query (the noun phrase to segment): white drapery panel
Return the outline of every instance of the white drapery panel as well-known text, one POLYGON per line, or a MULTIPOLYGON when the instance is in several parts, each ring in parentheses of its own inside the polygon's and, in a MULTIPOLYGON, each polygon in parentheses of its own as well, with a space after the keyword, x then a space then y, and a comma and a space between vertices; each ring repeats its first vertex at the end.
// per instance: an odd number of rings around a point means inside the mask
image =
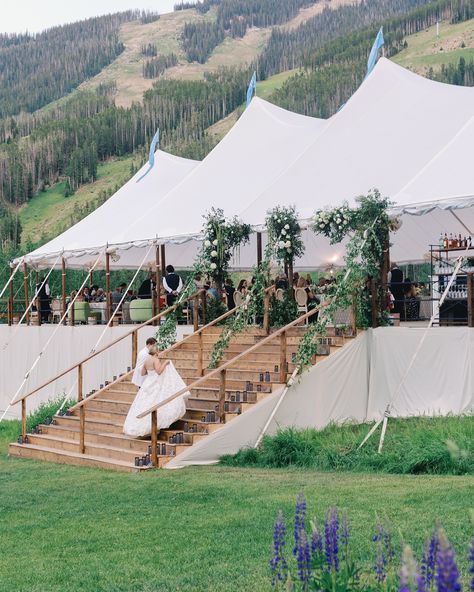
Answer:
MULTIPOLYGON (((421 328, 390 327, 366 331, 339 351, 319 363, 302 376, 300 381, 290 388, 269 427, 269 435, 288 427, 321 429, 331 423, 361 422, 380 419, 397 388, 425 329, 421 328)), ((462 328, 435 328, 430 330, 418 357, 394 405, 393 415, 398 417, 448 415, 458 415, 474 411, 474 329, 462 328)), ((278 391, 172 461, 168 468, 217 462, 221 455, 235 453, 242 447, 253 446, 280 398, 282 391, 278 391)))

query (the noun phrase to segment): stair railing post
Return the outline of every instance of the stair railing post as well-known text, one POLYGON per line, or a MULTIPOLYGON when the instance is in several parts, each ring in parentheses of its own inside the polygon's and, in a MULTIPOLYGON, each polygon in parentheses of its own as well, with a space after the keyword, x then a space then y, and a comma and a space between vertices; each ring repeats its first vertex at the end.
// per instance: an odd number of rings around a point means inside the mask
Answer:
MULTIPOLYGON (((80 418, 79 425, 80 429, 79 450, 80 454, 85 454, 85 405, 80 406, 80 418)), ((82 364, 78 364, 78 401, 83 401, 83 368, 82 364)))
POLYGON ((270 329, 270 321, 269 317, 270 307, 270 295, 266 290, 264 298, 264 310, 263 327, 266 335, 269 335, 270 329))
POLYGON ((157 412, 156 410, 151 413, 151 447, 152 451, 151 456, 152 464, 158 469, 158 453, 157 449, 158 443, 157 417, 157 412))
POLYGON ((132 347, 131 368, 135 368, 137 362, 138 348, 138 333, 135 329, 132 334, 132 347))
POLYGON ((468 327, 474 327, 474 304, 473 300, 474 296, 474 284, 473 279, 474 275, 471 273, 467 273, 467 295, 468 317, 468 327))
POLYGON ((24 443, 27 433, 27 423, 26 402, 26 398, 25 398, 21 400, 22 420, 22 439, 24 443))
POLYGON ((199 377, 203 376, 203 340, 202 333, 201 331, 198 335, 198 341, 197 362, 197 372, 199 377))
POLYGON ((286 377, 287 347, 287 338, 286 331, 283 331, 280 336, 280 383, 286 383, 286 377))
POLYGON ((193 318, 194 332, 198 331, 199 327, 199 297, 195 296, 193 300, 193 318))
POLYGON ((225 407, 226 385, 226 370, 222 370, 219 375, 220 380, 219 383, 219 411, 220 423, 225 423, 225 407))

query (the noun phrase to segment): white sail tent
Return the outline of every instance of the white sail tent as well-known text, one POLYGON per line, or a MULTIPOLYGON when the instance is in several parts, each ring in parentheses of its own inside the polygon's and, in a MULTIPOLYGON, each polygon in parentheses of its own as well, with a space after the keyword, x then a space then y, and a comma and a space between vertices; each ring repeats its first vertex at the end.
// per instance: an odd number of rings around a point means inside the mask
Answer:
POLYGON ((302 116, 282 109, 260 99, 255 99, 226 136, 202 163, 179 158, 160 151, 157 155, 155 166, 145 178, 137 182, 147 169, 147 164, 127 183, 101 207, 70 229, 27 256, 25 262, 36 267, 49 267, 63 250, 69 268, 82 267, 94 260, 107 244, 111 253, 111 267, 125 268, 138 266, 150 244, 154 241, 179 245, 169 253, 176 266, 190 266, 194 261, 197 244, 195 240, 182 250, 181 244, 199 236, 202 225, 202 214, 213 207, 222 207, 228 215, 234 208, 229 204, 237 204, 246 192, 259 193, 276 177, 289 160, 306 148, 327 124, 324 120, 302 116))
MULTIPOLYGON (((109 202, 108 225, 95 226, 95 250, 82 237, 81 223, 26 257, 27 263, 39 266, 49 265, 63 248, 69 266, 83 265, 83 250, 89 256, 106 242, 116 251, 116 267, 134 266, 140 258, 140 248, 154 240, 167 244, 168 259, 178 267, 192 266, 202 222, 202 214, 213 207, 221 207, 227 216, 237 215, 257 229, 262 228, 267 210, 276 205, 295 205, 303 222, 308 221, 316 209, 353 201, 356 196, 377 188, 396 203, 394 210, 402 215, 403 227, 393 238, 392 257, 399 261, 422 261, 430 245, 446 230, 463 233, 474 227, 474 180, 470 171, 471 147, 474 140, 474 89, 444 84, 425 79, 383 58, 344 107, 327 121, 296 115, 256 98, 225 138, 201 163, 182 164, 181 170, 190 169, 163 190, 158 170, 166 164, 158 157, 155 167, 157 200, 146 208, 138 207, 146 178, 137 184, 132 181, 122 189, 129 202, 125 221, 114 215, 114 197, 109 202), (455 209, 461 222, 451 214, 455 209)), ((344 245, 331 246, 324 238, 305 230, 306 254, 295 266, 303 269, 342 263, 344 245)), ((250 268, 255 262, 255 248, 253 244, 242 249, 235 267, 250 268)))

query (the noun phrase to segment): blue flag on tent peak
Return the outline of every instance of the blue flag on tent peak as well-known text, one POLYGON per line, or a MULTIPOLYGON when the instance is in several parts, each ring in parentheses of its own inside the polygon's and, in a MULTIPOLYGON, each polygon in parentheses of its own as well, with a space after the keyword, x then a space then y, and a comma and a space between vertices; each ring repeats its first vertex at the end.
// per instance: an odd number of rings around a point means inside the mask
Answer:
POLYGON ((373 45, 368 59, 367 68, 367 76, 371 73, 377 61, 378 53, 380 49, 384 44, 383 27, 381 27, 377 35, 373 45))
POLYGON ((247 108, 250 104, 254 94, 255 94, 256 90, 257 79, 256 72, 254 71, 248 87, 246 101, 247 108))
POLYGON ((146 171, 136 182, 140 182, 150 171, 153 167, 155 163, 155 155, 156 149, 159 144, 160 138, 160 129, 158 128, 154 136, 150 145, 149 155, 149 159, 148 161, 149 167, 146 171))

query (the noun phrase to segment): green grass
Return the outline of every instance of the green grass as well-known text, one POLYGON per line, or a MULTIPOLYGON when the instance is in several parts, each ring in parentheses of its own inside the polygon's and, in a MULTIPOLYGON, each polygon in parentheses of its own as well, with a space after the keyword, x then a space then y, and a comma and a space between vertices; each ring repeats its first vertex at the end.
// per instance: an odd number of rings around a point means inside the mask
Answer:
POLYGON ((453 25, 447 22, 440 22, 439 37, 436 36, 436 25, 406 38, 408 47, 392 58, 394 62, 423 74, 431 67, 436 70, 444 64, 458 63, 460 57, 470 60, 474 58, 474 19, 453 25))
POLYGON ((274 91, 282 87, 282 86, 286 80, 297 72, 297 70, 289 70, 272 76, 267 79, 263 81, 258 82, 257 87, 257 96, 263 99, 267 100, 270 98, 274 91))
POLYGON ((383 454, 378 453, 380 428, 364 447, 359 449, 360 444, 369 430, 369 425, 349 425, 342 427, 332 425, 321 431, 286 429, 272 437, 265 437, 259 449, 244 449, 235 455, 223 457, 222 463, 231 466, 248 466, 269 468, 293 466, 318 470, 327 470, 377 472, 405 474, 474 474, 474 416, 461 417, 394 419, 389 419, 383 454))
POLYGON ((25 244, 29 239, 35 244, 40 237, 51 239, 70 225, 70 221, 76 206, 82 206, 96 199, 101 191, 114 188, 116 184, 121 185, 129 176, 131 164, 134 160, 133 156, 111 160, 98 166, 98 178, 96 182, 82 186, 72 197, 64 197, 65 182, 57 183, 45 192, 41 192, 30 200, 20 211, 20 220, 23 228, 22 237, 22 243, 25 244))
POLYGON ((181 591, 251 592, 269 590, 268 561, 274 517, 279 509, 284 510, 290 532, 296 494, 303 489, 307 497, 310 516, 323 517, 328 507, 335 504, 348 511, 351 520, 356 554, 369 570, 373 560, 373 545, 370 541, 376 514, 388 516, 397 540, 400 533, 419 552, 436 519, 441 520, 466 569, 467 546, 472 533, 469 512, 474 494, 474 479, 470 476, 405 476, 344 473, 320 473, 309 470, 209 467, 135 475, 6 458, 6 446, 18 429, 18 422, 0 423, 0 526, 2 541, 0 557, 0 589, 10 592, 162 592, 181 591))

